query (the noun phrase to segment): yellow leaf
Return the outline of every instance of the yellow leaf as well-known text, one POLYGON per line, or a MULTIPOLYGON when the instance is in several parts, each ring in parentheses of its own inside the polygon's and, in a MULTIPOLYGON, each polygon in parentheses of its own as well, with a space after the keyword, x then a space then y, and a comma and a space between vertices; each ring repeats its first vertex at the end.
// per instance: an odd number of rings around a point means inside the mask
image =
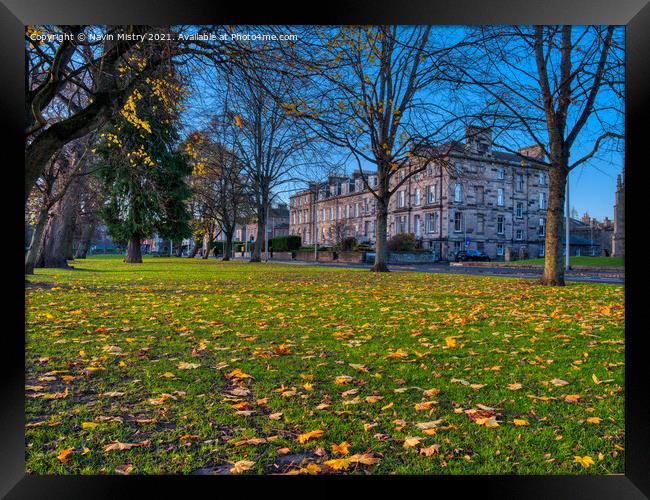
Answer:
POLYGON ((238 128, 242 128, 242 126, 243 126, 241 117, 238 113, 234 118, 235 124, 238 128))
POLYGON ((578 456, 574 456, 574 463, 578 463, 581 465, 585 468, 587 468, 591 465, 595 464, 594 460, 589 456, 584 456, 582 457, 578 456))
POLYGON ((496 420, 496 417, 492 416, 493 417, 479 418, 473 421, 477 424, 477 425, 489 427, 498 427, 499 425, 496 420))
POLYGON ((239 379, 252 378, 251 376, 241 371, 241 369, 237 368, 225 376, 228 379, 239 379))
POLYGON ((333 443, 331 447, 332 449, 332 453, 335 455, 348 455, 349 453, 349 448, 350 444, 345 441, 343 443, 337 444, 333 443))
POLYGON ((311 431, 306 433, 300 434, 297 439, 299 443, 303 444, 310 440, 315 439, 317 439, 323 436, 324 432, 324 431, 319 429, 317 430, 311 431))
POLYGON ((513 422, 515 426, 528 426, 529 424, 527 420, 523 419, 514 419, 513 422))
POLYGON ((422 438, 418 437, 408 437, 404 440, 403 444, 403 448, 411 448, 416 446, 420 443, 422 438))
POLYGON ((193 369, 200 367, 200 364, 192 363, 182 362, 178 364, 178 369, 186 370, 193 369))
POLYGON ((350 383, 353 379, 352 377, 345 375, 341 375, 343 376, 337 376, 334 381, 334 383, 338 385, 342 385, 350 383))
POLYGON ((348 468, 350 464, 350 460, 346 458, 341 458, 343 459, 334 459, 323 462, 325 463, 323 464, 334 470, 344 470, 348 468))
POLYGON ((81 425, 82 429, 93 429, 100 425, 99 424, 94 422, 83 422, 81 425))
POLYGON ((598 417, 590 417, 586 419, 586 422, 592 424, 599 424, 602 422, 602 418, 598 417))
POLYGON ((593 380, 595 384, 599 385, 601 382, 595 374, 592 374, 592 380, 593 380))
POLYGON ((381 411, 384 411, 389 409, 393 407, 394 405, 394 403, 392 402, 386 405, 381 408, 381 411))

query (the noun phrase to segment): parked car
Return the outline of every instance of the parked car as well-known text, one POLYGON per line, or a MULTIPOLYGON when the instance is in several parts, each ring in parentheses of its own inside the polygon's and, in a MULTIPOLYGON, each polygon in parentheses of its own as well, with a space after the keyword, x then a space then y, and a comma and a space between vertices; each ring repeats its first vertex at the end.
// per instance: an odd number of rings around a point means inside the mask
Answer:
POLYGON ((480 261, 485 261, 489 262, 491 260, 489 256, 483 252, 476 250, 462 250, 455 254, 455 262, 480 261))

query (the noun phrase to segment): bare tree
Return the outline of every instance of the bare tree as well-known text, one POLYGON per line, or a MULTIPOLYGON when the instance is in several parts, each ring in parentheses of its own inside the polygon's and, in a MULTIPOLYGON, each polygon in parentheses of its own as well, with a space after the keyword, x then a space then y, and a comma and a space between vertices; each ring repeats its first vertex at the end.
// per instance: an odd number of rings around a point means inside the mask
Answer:
POLYGON ((543 153, 549 174, 549 196, 546 221, 545 262, 542 284, 564 286, 564 267, 562 261, 562 234, 567 176, 571 170, 587 162, 607 147, 623 143, 623 102, 624 76, 622 28, 611 26, 565 26, 499 27, 483 28, 475 33, 476 51, 464 70, 466 82, 478 86, 488 96, 485 114, 497 119, 502 130, 501 147, 509 148, 520 137, 529 137, 543 153))
POLYGON ((446 157, 455 131, 453 125, 460 115, 451 113, 451 98, 438 93, 442 86, 454 81, 452 55, 453 49, 464 43, 447 32, 432 34, 430 26, 403 27, 391 26, 368 26, 370 27, 315 28, 309 36, 300 37, 305 42, 294 51, 295 65, 307 66, 310 72, 303 78, 310 82, 305 96, 285 103, 285 107, 292 115, 302 119, 307 128, 329 143, 351 153, 356 161, 365 186, 376 199, 376 250, 373 271, 387 272, 387 228, 389 203, 392 196, 407 180, 425 170, 432 160, 446 167, 446 157), (376 167, 377 185, 369 185, 367 165, 376 167), (394 178, 399 170, 405 175, 395 183, 394 178))
POLYGON ((313 140, 312 136, 299 127, 297 121, 287 112, 278 96, 288 99, 295 87, 295 83, 290 76, 264 68, 249 66, 234 68, 230 75, 229 85, 232 90, 229 114, 237 129, 234 139, 234 151, 242 164, 251 198, 257 224, 257 234, 250 262, 260 262, 265 238, 264 232, 266 224, 267 214, 274 192, 282 185, 293 180, 298 168, 309 163, 305 158, 305 152, 313 140))

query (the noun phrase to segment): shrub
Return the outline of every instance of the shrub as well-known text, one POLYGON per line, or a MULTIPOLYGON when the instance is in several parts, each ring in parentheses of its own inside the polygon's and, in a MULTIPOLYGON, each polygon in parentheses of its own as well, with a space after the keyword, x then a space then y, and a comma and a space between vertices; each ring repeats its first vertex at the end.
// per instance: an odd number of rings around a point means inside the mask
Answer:
POLYGON ((300 248, 301 244, 301 237, 296 235, 287 235, 285 236, 277 236, 269 240, 269 250, 276 252, 284 252, 296 250, 300 248))
POLYGON ((340 246, 342 251, 350 251, 354 249, 357 245, 357 241, 356 238, 352 237, 347 237, 342 240, 342 241, 340 246))
POLYGON ((395 235, 388 240, 387 245, 389 251, 412 251, 417 247, 417 242, 414 234, 410 233, 401 233, 395 235))
POLYGON ((359 251, 373 251, 374 249, 372 245, 368 243, 360 243, 354 247, 354 250, 359 251))

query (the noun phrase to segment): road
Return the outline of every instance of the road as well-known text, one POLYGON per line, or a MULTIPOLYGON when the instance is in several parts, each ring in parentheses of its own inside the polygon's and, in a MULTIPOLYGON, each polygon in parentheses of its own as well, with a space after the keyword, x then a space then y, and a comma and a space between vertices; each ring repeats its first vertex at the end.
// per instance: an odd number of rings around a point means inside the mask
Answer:
MULTIPOLYGON (((530 269, 521 270, 515 267, 468 267, 452 266, 443 263, 439 264, 401 265, 390 265, 389 268, 396 271, 419 272, 450 274, 460 274, 503 277, 518 278, 539 278, 542 274, 542 270, 530 269)), ((586 271, 569 271, 565 276, 565 281, 594 283, 617 284, 624 284, 624 270, 620 273, 612 272, 603 272, 593 273, 586 271)), ((327 267, 356 268, 370 268, 371 264, 351 263, 318 263, 299 261, 268 261, 272 263, 276 263, 296 265, 313 265, 327 267)))

